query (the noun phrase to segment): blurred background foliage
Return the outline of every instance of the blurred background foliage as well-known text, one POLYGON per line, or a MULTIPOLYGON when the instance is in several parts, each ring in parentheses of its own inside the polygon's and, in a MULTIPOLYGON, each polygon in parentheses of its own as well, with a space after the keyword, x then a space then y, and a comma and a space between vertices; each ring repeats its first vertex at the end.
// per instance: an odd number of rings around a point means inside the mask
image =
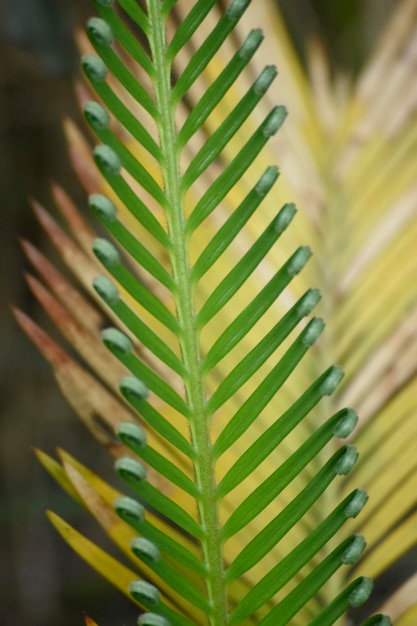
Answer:
MULTIPOLYGON (((17 242, 18 237, 27 237, 43 248, 47 247, 29 209, 28 197, 32 196, 50 206, 49 181, 53 179, 59 182, 82 208, 86 203, 68 163, 61 125, 63 116, 79 117, 73 93, 73 81, 78 75, 78 55, 73 42, 73 31, 93 13, 90 3, 83 0, 15 0, 0 3, 0 173, 2 224, 0 231, 0 279, 2 298, 0 313, 0 396, 1 400, 0 465, 0 626, 72 626, 83 623, 82 612, 86 609, 103 626, 135 623, 137 611, 76 557, 48 525, 43 510, 46 505, 72 520, 78 528, 97 538, 99 531, 79 509, 46 476, 31 453, 31 444, 51 452, 59 444, 114 481, 111 464, 102 450, 87 435, 58 392, 48 367, 36 351, 14 324, 7 305, 15 303, 50 328, 25 286, 22 274, 27 268, 17 242)), ((276 0, 281 8, 301 58, 311 37, 319 37, 325 45, 334 70, 357 74, 372 48, 396 0, 276 0)), ((271 2, 275 0, 254 0, 258 2, 271 2)))

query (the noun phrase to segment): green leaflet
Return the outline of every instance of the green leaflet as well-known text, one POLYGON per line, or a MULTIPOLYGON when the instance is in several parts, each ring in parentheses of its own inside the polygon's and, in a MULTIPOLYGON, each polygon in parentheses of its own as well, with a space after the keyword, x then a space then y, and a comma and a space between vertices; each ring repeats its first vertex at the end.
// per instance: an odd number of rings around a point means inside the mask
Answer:
MULTIPOLYGON (((279 414, 267 416, 269 421, 220 476, 223 463, 258 421, 271 411, 270 404, 325 329, 322 318, 307 319, 321 297, 312 287, 248 350, 245 342, 280 295, 307 263, 312 251, 301 245, 256 292, 251 294, 250 281, 295 217, 296 207, 288 202, 232 267, 213 280, 212 268, 223 261, 248 222, 259 212, 279 174, 272 163, 255 184, 248 185, 242 199, 214 234, 195 255, 194 239, 245 174, 271 137, 278 131, 287 116, 283 106, 274 106, 255 129, 247 132, 236 154, 225 165, 222 153, 234 141, 275 78, 276 68, 267 66, 217 128, 186 161, 187 149, 242 73, 262 41, 262 32, 253 29, 180 125, 177 114, 182 100, 204 72, 247 8, 250 0, 233 0, 178 74, 174 68, 177 58, 217 4, 215 0, 197 0, 168 41, 166 25, 174 0, 118 1, 95 0, 99 16, 88 21, 87 32, 98 56, 85 55, 81 64, 100 101, 86 104, 84 114, 100 145, 94 149, 95 162, 118 201, 147 233, 140 237, 127 228, 115 202, 99 190, 89 198, 90 207, 119 246, 149 277, 142 283, 111 241, 98 239, 93 250, 109 275, 96 276, 93 286, 122 326, 103 331, 103 342, 131 373, 119 382, 121 393, 158 437, 159 449, 148 444, 145 432, 132 423, 119 424, 118 435, 132 452, 172 485, 166 493, 152 483, 142 462, 130 457, 118 459, 115 469, 141 499, 120 498, 114 509, 138 534, 131 549, 173 594, 143 580, 131 582, 130 593, 146 610, 139 623, 163 626, 194 623, 191 606, 201 611, 210 626, 259 622, 262 626, 284 625, 314 597, 341 566, 356 563, 365 545, 360 535, 341 540, 335 536, 348 518, 357 516, 366 501, 366 494, 358 489, 340 503, 329 497, 320 523, 249 588, 243 576, 263 560, 322 498, 338 475, 348 473, 356 460, 356 449, 346 445, 332 454, 328 448, 334 437, 348 437, 357 421, 352 410, 343 408, 324 423, 304 428, 304 439, 292 453, 280 453, 282 442, 312 414, 323 397, 332 394, 344 375, 338 367, 329 367, 279 414), (286 487, 301 475, 305 486, 254 536, 250 536, 235 557, 227 557, 228 542, 263 513, 286 487), (220 317, 234 297, 246 289, 247 303, 219 327, 210 345, 203 344, 203 331, 220 317), (259 482, 231 511, 228 497, 248 478, 259 482), (130 134, 141 150, 126 146, 113 128, 113 119, 130 134), (258 469, 273 452, 278 458, 268 476, 259 479, 258 469), (157 512, 168 525, 160 528, 147 521, 144 505, 157 512), (241 345, 240 362, 229 366, 226 358, 241 345), (142 32, 139 40, 127 26, 127 15, 142 32), (217 438, 213 438, 212 419, 222 419, 217 438), (199 556, 182 544, 178 536, 191 541, 199 556), (231 584, 241 580, 239 595, 234 597, 231 584), (182 493, 195 508, 182 507, 182 493), (311 561, 309 574, 300 576, 300 570, 311 561), (219 364, 229 370, 216 380, 219 364), (127 105, 119 95, 124 89, 130 95, 127 105), (201 181, 207 185, 198 194, 195 185, 201 181), (297 584, 289 591, 284 587, 293 579, 297 584), (233 413, 230 407, 236 398, 240 403, 233 413), (222 511, 228 511, 228 518, 222 522, 222 511)), ((310 623, 333 624, 349 607, 365 601, 370 592, 369 579, 360 579, 343 589, 310 623)), ((376 616, 370 623, 384 623, 385 618, 376 616)))
POLYGON ((265 230, 259 238, 250 249, 222 281, 216 288, 197 315, 197 322, 201 328, 216 315, 219 311, 234 295, 276 242, 295 213, 295 208, 291 205, 286 205, 278 215, 265 230), (281 222, 285 223, 281 227, 281 222))
POLYGON ((276 107, 269 114, 238 154, 229 164, 204 195, 195 207, 190 217, 187 221, 187 230, 191 233, 210 215, 225 197, 232 188, 239 180, 255 159, 267 142, 278 130, 285 118, 286 112, 283 107, 276 107))

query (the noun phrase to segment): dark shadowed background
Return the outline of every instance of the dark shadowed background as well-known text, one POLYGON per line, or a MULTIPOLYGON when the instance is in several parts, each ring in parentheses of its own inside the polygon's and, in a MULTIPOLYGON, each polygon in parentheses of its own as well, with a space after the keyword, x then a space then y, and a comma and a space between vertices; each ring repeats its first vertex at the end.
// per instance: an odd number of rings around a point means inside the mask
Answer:
MULTIPOLYGON (((91 440, 59 394, 49 368, 16 326, 10 314, 9 304, 14 303, 39 320, 45 319, 25 286, 21 272, 29 269, 20 251, 18 237, 23 236, 45 247, 42 235, 31 214, 27 200, 30 195, 51 207, 49 184, 51 178, 59 182, 82 208, 86 202, 76 182, 66 157, 61 121, 64 116, 79 117, 72 91, 72 82, 78 75, 78 56, 72 40, 73 28, 83 24, 94 11, 88 0, 0 0, 0 196, 2 216, 0 231, 0 285, 1 293, 0 324, 0 400, 1 412, 0 435, 0 626, 74 626, 83 624, 84 609, 103 626, 136 624, 137 610, 101 579, 67 548, 45 519, 43 507, 47 506, 71 520, 74 525, 100 540, 100 530, 52 482, 38 464, 31 451, 32 444, 51 453, 56 445, 62 445, 80 459, 112 479, 112 462, 91 440)), ((395 0, 279 0, 280 4, 301 54, 309 33, 319 34, 326 44, 335 65, 356 73, 373 46, 395 0)))

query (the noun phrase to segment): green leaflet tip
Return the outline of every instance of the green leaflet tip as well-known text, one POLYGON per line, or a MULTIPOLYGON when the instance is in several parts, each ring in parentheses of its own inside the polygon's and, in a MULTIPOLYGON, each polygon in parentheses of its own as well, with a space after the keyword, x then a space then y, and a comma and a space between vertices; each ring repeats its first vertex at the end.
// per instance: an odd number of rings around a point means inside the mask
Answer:
POLYGON ((90 209, 95 212, 99 218, 106 222, 111 222, 115 220, 117 216, 117 211, 116 207, 110 199, 101 194, 91 194, 88 199, 90 209))
POLYGON ((108 23, 102 19, 98 17, 93 17, 88 20, 86 27, 88 33, 92 41, 99 45, 106 46, 111 46, 114 41, 114 35, 112 30, 108 23))
POLYGON ((107 74, 107 69, 105 65, 102 60, 98 56, 91 54, 87 54, 82 56, 81 60, 81 64, 84 71, 87 77, 93 82, 105 81, 107 74))
POLYGON ((135 537, 131 542, 131 548, 133 553, 139 558, 152 563, 155 563, 159 561, 161 557, 160 549, 152 542, 144 537, 135 537))
POLYGON ((338 366, 332 366, 328 371, 327 375, 319 387, 319 391, 322 396, 328 396, 332 394, 340 383, 344 376, 343 370, 338 366))
POLYGON ((353 431, 358 421, 358 417, 355 411, 351 409, 346 409, 342 417, 336 424, 333 432, 335 436, 342 439, 348 437, 353 431))
POLYGON ((148 603, 152 605, 156 605, 160 602, 161 598, 159 590, 152 584, 147 582, 143 580, 137 580, 131 582, 129 586, 129 592, 134 598, 140 602, 144 602, 148 603))
POLYGON ((121 168, 121 162, 119 157, 115 151, 109 146, 105 145, 99 145, 94 148, 93 153, 94 159, 96 163, 100 170, 103 174, 112 175, 118 174, 121 168))
POLYGON ((278 130, 284 121, 287 114, 287 109, 283 106, 275 106, 272 110, 264 122, 262 132, 265 137, 268 138, 274 135, 278 130))
POLYGON ((261 29, 253 29, 249 34, 240 48, 238 53, 241 58, 245 59, 249 59, 254 53, 259 46, 262 41, 264 37, 263 33, 261 29))
POLYGON ((276 76, 278 72, 276 66, 272 65, 266 66, 253 84, 252 89, 256 95, 261 95, 265 93, 276 76))
POLYGON ((275 219, 274 227, 277 232, 282 233, 288 226, 291 222, 295 215, 297 211, 295 204, 291 203, 286 203, 280 211, 275 219))
POLYGON ((336 473, 340 475, 344 475, 348 474, 355 464, 358 457, 358 453, 355 447, 351 446, 346 446, 345 451, 343 455, 339 460, 336 465, 336 473))
POLYGON ((374 620, 373 625, 376 626, 392 626, 392 622, 390 618, 389 617, 385 615, 380 614, 378 615, 373 616, 374 620))
POLYGON ((353 590, 349 596, 349 602, 352 607, 357 607, 363 604, 369 597, 373 588, 373 583, 371 579, 366 577, 361 578, 363 579, 359 579, 359 583, 357 587, 353 590))
POLYGON ((325 324, 322 318, 313 318, 308 324, 302 333, 301 340, 304 345, 310 347, 313 345, 325 328, 325 324))
POLYGON ((312 255, 311 249, 307 246, 301 246, 293 255, 290 259, 287 266, 287 271, 289 275, 293 277, 299 273, 303 268, 312 255))
POLYGON ((368 500, 368 495, 366 491, 362 489, 358 489, 354 491, 352 496, 344 511, 347 518, 354 518, 362 511, 368 500))
POLYGON ((353 538, 351 543, 343 553, 341 559, 343 564, 348 565, 352 565, 356 563, 362 554, 366 546, 365 538, 361 535, 355 535, 353 538))
POLYGON ((118 459, 115 464, 115 469, 119 476, 128 482, 132 483, 138 483, 143 482, 146 478, 147 474, 145 466, 141 463, 130 457, 124 457, 118 459))
POLYGON ((113 505, 116 512, 123 520, 130 524, 131 523, 135 524, 139 523, 143 521, 145 517, 145 509, 140 503, 133 499, 127 496, 122 496, 115 501, 113 505))
POLYGON ((107 276, 100 275, 93 278, 93 286, 96 291, 105 302, 110 305, 115 305, 119 301, 120 297, 119 291, 115 285, 107 276))
POLYGON ((97 257, 102 263, 106 267, 114 267, 120 263, 120 256, 118 251, 116 247, 109 241, 105 239, 99 238, 93 242, 92 250, 97 257))
POLYGON ((147 398, 149 391, 146 385, 140 380, 134 376, 128 375, 121 378, 119 386, 121 392, 127 400, 143 401, 147 398))
POLYGON ((101 6, 111 6, 113 4, 113 0, 95 0, 96 3, 101 6))
POLYGON ((86 119, 89 124, 93 129, 97 131, 105 129, 109 126, 110 122, 110 117, 108 113, 100 103, 93 101, 89 101, 84 107, 83 112, 86 119))
POLYGON ((102 339, 104 343, 111 351, 121 355, 127 355, 131 353, 133 349, 133 345, 131 341, 124 333, 119 330, 115 328, 109 328, 102 331, 102 339))
POLYGON ((317 289, 309 289, 305 294, 300 300, 297 307, 297 312, 299 316, 305 316, 309 315, 321 298, 321 292, 317 289))
POLYGON ((269 166, 259 180, 255 187, 255 192, 261 196, 266 195, 272 187, 279 175, 279 169, 275 166, 269 166))
POLYGON ((147 441, 147 437, 146 433, 143 428, 132 422, 123 422, 118 424, 116 428, 116 433, 119 439, 127 446, 134 451, 136 451, 142 448, 146 445, 147 441))
POLYGON ((233 0, 228 8, 226 12, 226 16, 231 19, 238 19, 242 16, 246 9, 250 5, 251 0, 233 0))
POLYGON ((138 626, 171 626, 171 623, 164 617, 154 613, 149 612, 142 614, 139 618, 137 622, 138 626))

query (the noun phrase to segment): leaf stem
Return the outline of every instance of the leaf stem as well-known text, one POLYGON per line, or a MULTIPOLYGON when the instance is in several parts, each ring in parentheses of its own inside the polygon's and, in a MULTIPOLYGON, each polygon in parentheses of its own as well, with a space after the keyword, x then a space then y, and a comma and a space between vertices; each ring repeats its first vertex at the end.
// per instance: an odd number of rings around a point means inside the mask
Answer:
POLYGON ((195 480, 199 495, 197 502, 200 522, 204 534, 202 540, 202 556, 206 572, 206 588, 211 610, 208 620, 209 626, 225 626, 228 621, 226 586, 224 579, 224 572, 214 465, 215 461, 210 436, 210 427, 201 362, 199 333, 194 305, 194 288, 190 279, 189 240, 185 230, 184 193, 181 188, 181 180, 175 123, 175 111, 171 97, 171 65, 167 57, 167 45, 165 33, 165 18, 160 0, 147 0, 149 21, 149 41, 155 68, 154 84, 157 109, 159 113, 157 122, 160 139, 162 156, 166 212, 169 237, 172 243, 170 255, 175 288, 173 295, 175 300, 180 331, 179 339, 185 371, 184 382, 187 399, 190 410, 190 430, 191 442, 197 456, 194 464, 195 480))

